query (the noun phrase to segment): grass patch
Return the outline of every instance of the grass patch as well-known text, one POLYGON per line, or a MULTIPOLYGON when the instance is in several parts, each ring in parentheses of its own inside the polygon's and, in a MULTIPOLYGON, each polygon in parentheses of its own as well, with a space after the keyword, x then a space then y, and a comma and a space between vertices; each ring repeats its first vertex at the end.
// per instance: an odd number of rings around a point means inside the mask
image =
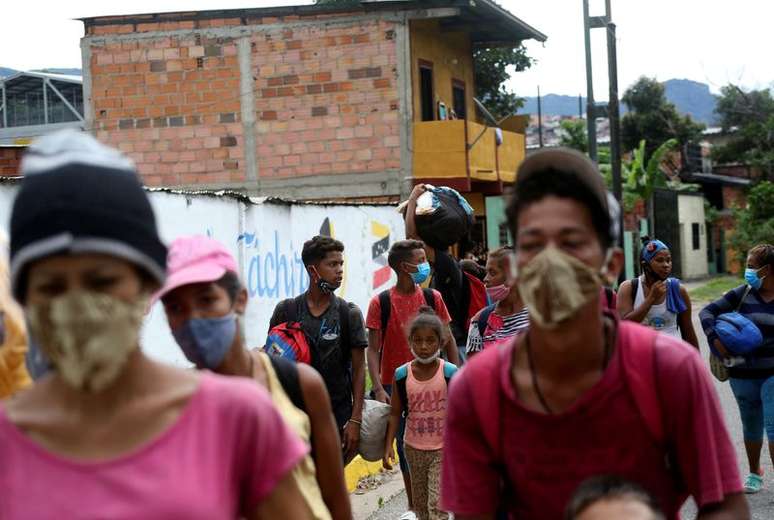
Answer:
POLYGON ((731 276, 722 276, 711 279, 707 284, 694 288, 688 292, 692 302, 699 301, 709 302, 719 298, 728 291, 744 283, 742 278, 731 276))

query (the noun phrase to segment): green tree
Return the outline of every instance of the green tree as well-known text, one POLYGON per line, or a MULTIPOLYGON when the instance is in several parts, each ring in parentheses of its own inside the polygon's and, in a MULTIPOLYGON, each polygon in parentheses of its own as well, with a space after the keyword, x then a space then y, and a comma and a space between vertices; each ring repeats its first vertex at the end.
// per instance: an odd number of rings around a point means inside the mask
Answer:
POLYGON ((769 90, 755 90, 747 92, 735 85, 729 85, 721 88, 721 95, 716 106, 716 112, 720 117, 723 130, 728 132, 732 130, 730 143, 713 149, 713 159, 720 163, 739 162, 759 167, 767 180, 774 180, 774 98, 769 90))
POLYGON ((774 236, 774 182, 764 181, 759 183, 751 189, 748 195, 746 208, 738 208, 734 210, 736 223, 734 232, 730 239, 730 244, 738 253, 740 262, 745 262, 746 253, 755 245, 762 243, 771 243, 774 236))
MULTIPOLYGON (((583 153, 588 153, 588 138, 587 133, 586 120, 582 119, 565 119, 560 122, 560 145, 578 150, 583 153)), ((599 160, 600 164, 604 161, 599 160)), ((607 161, 609 164, 609 156, 607 161)))
POLYGON ((656 147, 652 154, 648 155, 646 141, 641 139, 638 147, 632 152, 632 158, 628 161, 624 161, 622 165, 622 176, 626 183, 624 187, 627 192, 636 194, 642 200, 646 201, 651 230, 654 222, 653 195, 654 190, 660 187, 664 188, 668 186, 667 179, 661 168, 667 154, 677 148, 679 144, 676 139, 670 139, 656 147))
POLYGON ((507 90, 505 84, 510 77, 511 73, 525 70, 533 64, 534 60, 528 56, 523 44, 516 47, 492 48, 483 48, 474 50, 473 56, 475 75, 475 86, 476 94, 490 113, 498 120, 513 114, 523 105, 524 99, 507 90))
POLYGON ((675 106, 666 99, 664 86, 653 78, 640 77, 638 81, 625 92, 622 100, 627 106, 629 110, 623 117, 621 121, 621 137, 624 150, 635 150, 644 139, 646 143, 645 154, 651 157, 660 144, 675 138, 680 146, 690 141, 699 137, 701 131, 704 127, 699 123, 694 122, 689 116, 681 116, 677 111, 675 106))

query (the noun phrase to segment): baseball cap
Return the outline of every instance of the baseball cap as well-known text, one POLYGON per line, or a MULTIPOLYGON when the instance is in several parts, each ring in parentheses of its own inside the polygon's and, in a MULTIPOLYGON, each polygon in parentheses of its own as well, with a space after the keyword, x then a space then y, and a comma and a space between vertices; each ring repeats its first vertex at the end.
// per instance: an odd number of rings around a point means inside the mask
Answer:
POLYGON ((609 211, 608 204, 608 191, 605 185, 604 180, 597 167, 587 156, 573 149, 563 147, 545 148, 528 155, 519 167, 515 185, 517 192, 520 185, 536 174, 543 174, 547 171, 554 170, 571 174, 586 186, 605 211, 609 211))
POLYGON ((598 204, 598 208, 609 217, 610 221, 609 235, 613 243, 617 242, 621 232, 620 227, 620 205, 608 190, 596 164, 585 155, 576 150, 564 147, 554 147, 541 149, 527 156, 518 169, 514 190, 517 194, 521 187, 528 181, 536 176, 550 174, 551 171, 557 171, 571 175, 587 188, 588 192, 598 204))
POLYGON ((239 273, 235 259, 221 242, 205 236, 195 235, 177 238, 170 244, 167 259, 167 276, 165 284, 153 297, 154 302, 162 298, 170 292, 182 286, 196 283, 211 282, 221 279, 227 272, 239 273))

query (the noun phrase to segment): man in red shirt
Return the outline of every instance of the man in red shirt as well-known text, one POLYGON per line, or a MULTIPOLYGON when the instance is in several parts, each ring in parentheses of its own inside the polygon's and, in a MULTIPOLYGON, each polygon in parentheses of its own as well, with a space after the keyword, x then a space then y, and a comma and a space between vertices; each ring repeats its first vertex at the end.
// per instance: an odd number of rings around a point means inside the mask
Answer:
MULTIPOLYGON (((366 321, 368 332, 367 360, 375 397, 382 402, 389 403, 393 378, 397 368, 413 359, 408 343, 407 328, 422 306, 430 306, 447 327, 444 349, 450 363, 458 364, 458 351, 451 332, 448 327, 451 319, 440 293, 432 289, 423 289, 418 285, 424 282, 430 274, 430 268, 422 242, 417 240, 403 240, 393 244, 388 255, 388 263, 397 276, 397 283, 393 288, 373 297, 369 305, 366 321), (383 311, 382 304, 389 305, 388 310, 383 311)), ((402 419, 396 438, 400 465, 403 476, 410 509, 412 508, 410 477, 403 453, 403 435, 406 419, 402 419)))
POLYGON ((696 350, 677 339, 645 333, 637 324, 622 322, 600 307, 600 288, 603 282, 618 275, 623 259, 621 250, 614 247, 605 186, 594 164, 581 154, 565 149, 551 149, 532 154, 521 165, 507 215, 516 244, 515 266, 520 293, 530 313, 531 328, 508 347, 488 350, 476 356, 452 383, 449 395, 442 478, 442 508, 461 520, 494 518, 499 506, 517 519, 560 519, 575 488, 589 477, 609 473, 636 482, 657 498, 668 519, 678 519, 680 507, 689 495, 698 503, 700 519, 749 519, 734 451, 712 383, 696 350), (624 361, 645 347, 641 339, 647 336, 654 384, 646 386, 657 409, 663 437, 657 440, 634 391, 636 372, 624 361))

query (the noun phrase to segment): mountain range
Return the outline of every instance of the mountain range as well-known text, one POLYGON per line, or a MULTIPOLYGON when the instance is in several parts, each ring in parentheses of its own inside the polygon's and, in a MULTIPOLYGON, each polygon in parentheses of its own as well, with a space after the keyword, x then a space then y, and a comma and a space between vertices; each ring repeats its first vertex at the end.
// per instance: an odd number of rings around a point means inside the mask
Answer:
MULTIPOLYGON (((716 117, 714 113, 716 98, 711 92, 707 84, 685 79, 671 79, 664 82, 666 98, 676 106, 678 112, 689 115, 695 120, 710 126, 716 124, 716 117)), ((542 111, 543 116, 579 116, 579 100, 577 96, 547 94, 541 97, 542 111)), ((523 114, 537 114, 537 97, 526 97, 524 106, 519 111, 523 114)), ((81 69, 73 68, 47 68, 38 71, 52 73, 72 75, 82 75, 81 69)), ((0 67, 0 78, 9 76, 19 71, 10 68, 0 67)), ((586 97, 580 97, 580 108, 585 116, 586 97)), ((627 107, 621 103, 621 114, 626 113, 627 107)))
MULTIPOLYGON (((681 114, 689 115, 695 120, 710 126, 716 124, 716 117, 714 113, 717 98, 711 92, 707 84, 685 79, 671 79, 664 82, 666 99, 673 104, 681 114)), ((541 109, 544 116, 556 115, 561 116, 579 116, 579 100, 577 96, 548 94, 541 97, 541 109)), ((537 114, 537 97, 526 97, 524 106, 520 109, 520 113, 527 114, 537 114)), ((584 116, 585 114, 586 97, 581 97, 581 105, 584 116)), ((621 103, 621 114, 626 113, 627 107, 621 103)))

